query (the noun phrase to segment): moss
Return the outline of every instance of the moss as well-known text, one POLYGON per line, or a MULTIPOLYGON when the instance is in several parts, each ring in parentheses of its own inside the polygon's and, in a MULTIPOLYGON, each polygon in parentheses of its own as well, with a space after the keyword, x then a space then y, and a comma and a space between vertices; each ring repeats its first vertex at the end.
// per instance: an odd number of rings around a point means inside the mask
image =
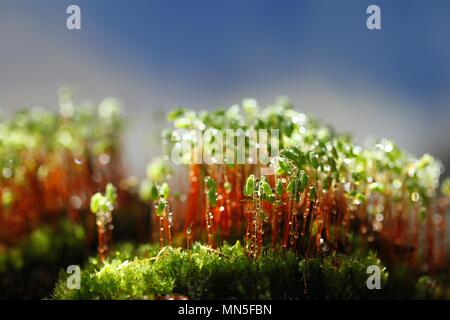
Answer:
POLYGON ((167 295, 183 295, 193 299, 338 299, 377 298, 380 294, 366 288, 366 270, 368 265, 377 264, 382 268, 382 283, 386 283, 389 275, 373 253, 366 256, 349 256, 337 254, 303 260, 290 251, 275 252, 266 249, 259 259, 249 259, 239 241, 234 246, 226 244, 216 250, 197 243, 189 251, 179 248, 165 247, 161 250, 151 245, 141 246, 135 249, 129 245, 121 246, 115 256, 102 264, 96 258, 91 258, 81 274, 81 290, 71 290, 66 287, 67 275, 62 272, 53 294, 53 299, 149 299, 167 295))
POLYGON ((323 298, 330 299, 358 299, 381 298, 383 290, 367 290, 366 281, 369 275, 365 272, 370 265, 376 265, 380 267, 381 271, 381 285, 383 289, 388 281, 388 273, 374 253, 370 253, 365 256, 348 256, 340 254, 335 254, 319 259, 304 260, 300 262, 300 269, 304 276, 304 281, 305 295, 310 298, 315 299, 319 299, 323 298))
MULTIPOLYGON (((417 157, 400 148, 392 141, 385 139, 368 140, 364 145, 359 145, 348 135, 343 135, 310 116, 295 110, 287 99, 282 98, 263 108, 254 99, 245 99, 240 106, 203 111, 188 109, 176 109, 169 113, 167 118, 172 124, 172 130, 166 129, 162 132, 164 157, 168 159, 177 151, 182 163, 188 165, 190 186, 185 204, 172 205, 177 222, 171 230, 175 234, 182 230, 176 226, 190 226, 190 241, 206 241, 212 246, 217 242, 244 239, 249 252, 258 257, 262 245, 272 244, 312 256, 321 254, 322 246, 334 251, 347 253, 366 248, 376 249, 385 263, 399 265, 409 263, 410 270, 436 270, 445 266, 445 245, 434 246, 430 243, 445 244, 445 212, 448 202, 449 181, 445 180, 439 193, 439 182, 443 167, 440 161, 427 154, 417 157), (234 138, 224 143, 209 137, 211 132, 225 140, 233 133, 244 138, 237 151, 234 138), (206 160, 205 155, 212 155, 214 150, 227 151, 214 154, 214 165, 191 160, 206 160), (271 130, 271 139, 260 135, 264 129, 271 130), (257 163, 251 163, 257 151, 257 163), (229 159, 222 157, 231 153, 233 157, 229 159), (234 207, 226 203, 243 204, 234 207), (237 163, 235 156, 244 160, 237 163), (273 155, 266 155, 273 148, 273 155)), ((157 157, 149 166, 159 173, 157 182, 175 167, 157 157)), ((149 187, 155 177, 148 176, 142 183, 143 200, 149 202, 149 187)), ((172 181, 178 181, 177 172, 183 172, 178 165, 169 176, 172 181)), ((172 203, 177 201, 175 194, 168 201, 172 203)), ((163 243, 163 227, 160 238, 163 243)))

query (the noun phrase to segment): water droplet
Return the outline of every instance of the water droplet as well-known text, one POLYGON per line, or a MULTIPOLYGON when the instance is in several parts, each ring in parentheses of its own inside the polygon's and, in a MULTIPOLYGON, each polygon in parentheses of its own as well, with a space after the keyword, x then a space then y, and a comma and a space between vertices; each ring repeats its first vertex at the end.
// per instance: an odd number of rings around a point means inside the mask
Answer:
POLYGON ((420 196, 418 192, 412 192, 411 195, 411 200, 414 202, 416 202, 420 200, 420 196))
POLYGON ((99 157, 99 162, 103 165, 107 165, 110 161, 110 156, 108 154, 104 153, 102 153, 99 157))
POLYGON ((74 195, 70 197, 70 203, 73 208, 78 210, 79 209, 80 209, 82 205, 82 201, 80 197, 78 196, 74 195))
POLYGON ((442 216, 438 214, 434 214, 433 217, 433 221, 436 225, 437 224, 441 223, 443 219, 442 220, 442 216))
POLYGON ((12 174, 12 172, 11 168, 3 168, 2 173, 3 177, 7 179, 10 178, 11 178, 12 174))
POLYGON ((392 184, 393 188, 398 189, 402 186, 402 182, 398 179, 395 179, 392 184))
POLYGON ((388 153, 390 153, 393 149, 394 147, 392 142, 388 141, 388 143, 387 141, 384 147, 384 151, 388 153))

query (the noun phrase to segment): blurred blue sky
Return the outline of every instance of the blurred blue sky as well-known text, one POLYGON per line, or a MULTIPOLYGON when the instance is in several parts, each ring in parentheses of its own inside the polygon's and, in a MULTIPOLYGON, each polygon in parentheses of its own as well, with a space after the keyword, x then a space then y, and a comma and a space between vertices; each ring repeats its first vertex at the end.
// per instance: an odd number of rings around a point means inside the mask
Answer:
MULTIPOLYGON (((141 136, 155 112, 164 111, 175 105, 203 108, 234 104, 250 95, 264 102, 269 102, 281 93, 291 97, 299 108, 312 113, 342 130, 353 132, 358 136, 373 135, 391 137, 415 153, 432 152, 445 159, 450 152, 448 142, 450 111, 450 1, 442 0, 393 1, 357 0, 332 1, 206 0, 131 0, 74 0, 68 1, 0 0, 0 107, 7 112, 25 105, 36 104, 55 105, 59 85, 71 85, 80 99, 97 100, 110 95, 121 97, 127 105, 133 127, 129 139, 141 136), (69 4, 80 5, 82 13, 82 31, 68 31, 65 27, 66 9, 69 4), (381 7, 382 28, 379 32, 366 29, 366 7, 374 3, 381 7)), ((161 125, 152 123, 156 131, 161 125)))
POLYGON ((335 80, 351 84, 353 73, 362 73, 384 86, 412 94, 419 99, 432 100, 447 93, 450 82, 450 2, 445 0, 423 1, 373 1, 355 0, 333 1, 320 0, 310 1, 285 1, 249 0, 212 1, 204 0, 182 1, 154 1, 88 0, 66 1, 2 0, 1 15, 22 14, 36 20, 41 30, 83 42, 112 63, 126 64, 137 72, 151 72, 163 82, 189 84, 200 89, 206 85, 210 90, 228 90, 247 80, 264 82, 266 77, 296 77, 299 71, 314 72, 315 66, 335 80), (63 29, 66 17, 65 8, 74 2, 82 8, 83 31, 69 33, 63 29), (374 3, 382 7, 382 32, 368 32, 365 23, 367 6, 374 3))

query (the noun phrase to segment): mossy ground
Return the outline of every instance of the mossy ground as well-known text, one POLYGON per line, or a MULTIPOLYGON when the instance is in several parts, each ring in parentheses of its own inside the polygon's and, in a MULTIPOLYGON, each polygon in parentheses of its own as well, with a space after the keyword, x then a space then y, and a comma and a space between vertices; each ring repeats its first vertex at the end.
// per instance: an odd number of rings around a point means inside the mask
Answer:
POLYGON ((402 285, 409 281, 411 292, 399 292, 395 279, 391 279, 389 272, 381 263, 374 253, 369 253, 351 256, 339 254, 333 254, 309 259, 299 258, 293 252, 280 250, 276 252, 269 249, 258 259, 249 259, 238 241, 235 245, 225 244, 216 251, 198 243, 189 250, 179 248, 165 247, 161 250, 155 245, 142 245, 136 248, 130 244, 119 246, 114 257, 102 264, 95 258, 91 258, 81 273, 81 288, 69 290, 66 285, 68 275, 62 272, 53 294, 53 299, 155 299, 170 295, 177 296, 181 295, 191 299, 367 299, 433 297, 427 278, 420 278, 416 285, 417 279, 401 279, 402 285), (369 290, 366 285, 367 275, 367 267, 374 264, 381 267, 382 290, 369 290))

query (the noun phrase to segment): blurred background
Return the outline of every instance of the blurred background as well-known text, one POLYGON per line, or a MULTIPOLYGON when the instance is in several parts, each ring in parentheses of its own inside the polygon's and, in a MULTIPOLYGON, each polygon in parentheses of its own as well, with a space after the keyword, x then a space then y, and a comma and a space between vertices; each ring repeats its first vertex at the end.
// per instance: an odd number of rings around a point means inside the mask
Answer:
POLYGON ((68 1, 0 0, 0 107, 4 118, 22 107, 43 106, 58 110, 58 89, 63 85, 72 87, 76 101, 88 100, 96 103, 109 96, 119 97, 123 102, 128 123, 124 137, 125 159, 131 174, 143 175, 146 162, 159 152, 159 131, 165 126, 164 115, 171 107, 183 106, 199 109, 212 108, 240 103, 245 97, 254 97, 262 104, 271 103, 278 95, 287 95, 298 109, 311 114, 342 132, 351 132, 361 141, 369 136, 390 138, 416 155, 430 153, 439 158, 450 169, 449 119, 450 112, 450 2, 445 0, 390 1, 362 0, 328 1, 324 0, 304 1, 234 0, 222 1, 200 0, 191 1, 173 0, 166 1, 74 0, 68 1), (66 9, 72 3, 81 7, 82 30, 66 29, 66 9), (381 7, 381 30, 368 30, 366 26, 366 9, 372 3, 381 7))

